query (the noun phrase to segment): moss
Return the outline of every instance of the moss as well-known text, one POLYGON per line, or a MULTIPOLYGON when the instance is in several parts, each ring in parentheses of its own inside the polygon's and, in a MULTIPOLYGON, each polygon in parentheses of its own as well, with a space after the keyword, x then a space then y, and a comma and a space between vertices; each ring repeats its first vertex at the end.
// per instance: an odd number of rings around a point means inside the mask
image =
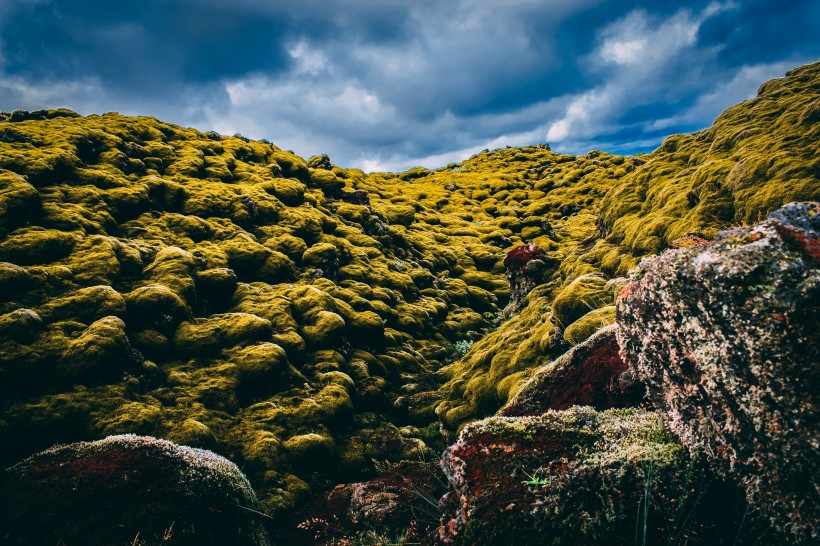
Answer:
POLYGON ((338 263, 338 257, 339 253, 336 247, 329 243, 318 243, 305 250, 301 257, 301 261, 303 265, 313 267, 326 267, 333 264, 338 263))
POLYGON ((552 303, 553 314, 555 323, 563 328, 567 328, 583 316, 591 311, 607 306, 613 305, 615 296, 613 289, 607 285, 606 279, 594 274, 588 274, 578 278, 557 294, 552 303))
POLYGON ((0 338, 10 339, 23 342, 27 340, 31 340, 43 326, 43 320, 35 311, 28 309, 18 309, 9 313, 0 315, 0 338))
POLYGON ((601 287, 601 301, 575 297, 554 300, 572 281, 588 275, 622 276, 647 254, 691 232, 708 239, 721 224, 739 223, 788 198, 818 198, 813 116, 818 66, 800 70, 765 90, 764 95, 723 114, 708 131, 672 138, 655 153, 625 158, 601 152, 582 155, 556 154, 543 145, 484 151, 445 169, 369 174, 333 165, 320 156, 309 162, 266 142, 199 132, 145 117, 19 115, 0 124, 12 142, 0 141, 0 218, 0 315, 9 326, 0 337, 0 419, 4 445, 13 444, 19 456, 45 446, 38 441, 88 439, 102 430, 95 423, 129 403, 153 406, 142 392, 162 402, 159 421, 133 419, 158 434, 209 442, 223 454, 254 453, 247 468, 267 507, 281 517, 332 481, 337 465, 293 459, 281 444, 290 437, 311 433, 329 436, 337 445, 335 460, 351 473, 370 473, 384 419, 436 429, 438 418, 453 429, 496 411, 542 366, 557 359, 569 346, 548 317, 554 312, 561 328, 610 302, 622 280, 601 287), (539 245, 554 261, 513 318, 501 312, 511 299, 502 259, 509 250, 527 243, 539 245), (123 329, 109 319, 110 345, 105 345, 99 320, 114 316, 124 321, 123 329), (70 298, 91 289, 101 298, 70 306, 70 298), (38 322, 22 308, 38 313, 44 322, 26 335, 21 326, 38 322), (103 358, 94 365, 75 342, 85 336, 87 354, 103 358), (454 349, 475 341, 463 357, 454 349), (211 432, 197 437, 198 422, 211 432))
POLYGON ((122 366, 135 358, 132 352, 131 346, 125 332, 125 323, 119 318, 111 316, 102 318, 92 323, 80 333, 78 337, 69 342, 62 361, 58 366, 58 370, 63 374, 71 378, 85 378, 97 373, 101 377, 109 377, 117 375, 122 366))
POLYGON ((105 316, 112 315, 124 317, 126 308, 126 300, 110 286, 95 286, 78 290, 72 294, 50 300, 37 309, 40 315, 46 322, 54 322, 71 319, 80 321, 88 324, 105 316))
POLYGON ((191 310, 184 300, 175 292, 163 284, 151 284, 136 289, 126 294, 124 298, 127 306, 129 320, 139 324, 154 324, 168 327, 173 326, 191 316, 191 310))
POLYGON ((331 461, 335 455, 335 443, 330 436, 316 433, 310 433, 293 436, 283 442, 283 446, 288 452, 293 460, 304 462, 308 460, 326 462, 331 461))
POLYGON ((578 319, 566 328, 563 335, 564 339, 572 345, 576 345, 584 341, 601 328, 615 322, 615 305, 600 308, 589 312, 578 319))
POLYGON ((41 198, 37 190, 22 177, 12 172, 0 172, 0 210, 0 232, 7 232, 30 221, 35 214, 40 210, 41 198))
POLYGON ((323 169, 317 169, 309 168, 310 178, 309 184, 326 192, 331 193, 338 191, 345 186, 345 182, 343 179, 339 179, 333 172, 323 169))
POLYGON ((228 347, 243 343, 269 339, 272 332, 272 326, 270 321, 251 314, 243 313, 225 313, 211 316, 207 319, 197 319, 181 323, 174 334, 173 343, 176 349, 187 354, 207 354, 224 347, 228 347))
POLYGON ((33 284, 33 279, 31 275, 25 268, 13 263, 5 262, 0 262, 0 300, 6 301, 12 298, 15 293, 29 287, 33 284))
POLYGON ((49 263, 67 256, 73 248, 76 241, 72 234, 55 230, 32 228, 22 228, 11 233, 7 239, 0 243, 0 260, 8 261, 21 265, 28 265, 49 263))

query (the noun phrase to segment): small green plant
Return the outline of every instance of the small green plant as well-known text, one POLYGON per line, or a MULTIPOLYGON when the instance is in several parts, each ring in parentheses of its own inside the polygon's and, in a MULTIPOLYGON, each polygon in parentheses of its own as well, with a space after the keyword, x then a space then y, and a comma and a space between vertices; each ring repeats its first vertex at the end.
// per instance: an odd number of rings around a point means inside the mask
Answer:
POLYGON ((528 486, 535 487, 539 487, 550 484, 550 477, 545 474, 543 468, 539 468, 532 473, 528 473, 527 471, 523 471, 523 473, 528 479, 521 482, 528 486))

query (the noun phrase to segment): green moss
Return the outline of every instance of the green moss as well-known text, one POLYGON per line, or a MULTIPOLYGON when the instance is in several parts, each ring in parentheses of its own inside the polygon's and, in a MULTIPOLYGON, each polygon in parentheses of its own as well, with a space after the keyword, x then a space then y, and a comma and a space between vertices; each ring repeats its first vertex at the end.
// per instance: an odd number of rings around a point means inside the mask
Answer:
POLYGON ((111 315, 124 316, 126 308, 126 303, 123 297, 110 286, 95 286, 81 289, 72 294, 51 300, 38 309, 39 313, 46 322, 53 322, 71 319, 80 321, 88 324, 105 316, 111 315))
POLYGON ((207 354, 225 347, 233 346, 237 344, 269 339, 272 332, 272 326, 270 321, 251 314, 243 313, 225 313, 211 316, 207 319, 198 319, 181 323, 174 334, 173 343, 176 349, 186 354, 207 354))
MULTIPOLYGON (((114 428, 142 427, 156 434, 213 446, 225 454, 247 453, 249 473, 267 508, 281 516, 331 481, 339 465, 354 474, 370 472, 385 414, 396 423, 436 428, 438 418, 451 429, 497 411, 533 373, 591 330, 623 283, 602 279, 626 274, 640 259, 692 231, 708 238, 719 226, 756 219, 758 212, 791 199, 818 199, 815 109, 818 68, 815 64, 765 88, 762 96, 727 111, 707 131, 668 139, 655 153, 626 158, 599 152, 575 156, 535 146, 484 151, 445 169, 371 174, 335 166, 320 156, 309 163, 269 143, 204 133, 147 118, 109 115, 0 121, 0 131, 14 130, 13 142, 0 142, 0 367, 4 403, 0 403, 0 442, 32 453, 42 441, 68 441, 101 435, 107 414, 114 428), (514 317, 502 315, 510 297, 502 261, 507 251, 527 240, 539 245, 557 262, 514 317), (296 459, 282 445, 288 438, 313 433, 330 438, 337 448, 323 460, 296 459), (369 206, 339 200, 338 189, 367 191, 369 206), (463 356, 454 348, 475 341, 463 356), (88 392, 74 392, 74 385, 89 384, 88 392)), ((385 432, 384 442, 400 442, 385 432)))
POLYGON ((29 227, 13 231, 6 240, 0 243, 0 260, 8 261, 21 265, 44 264, 58 260, 68 255, 73 248, 76 241, 74 236, 70 233, 54 230, 29 227))
POLYGON ((564 340, 572 345, 576 345, 584 341, 601 328, 615 322, 615 307, 612 305, 591 311, 581 317, 565 329, 563 336, 564 340))
POLYGON ((37 190, 22 177, 12 172, 0 171, 0 233, 8 232, 30 220, 39 209, 41 204, 41 199, 37 190))
POLYGON ((119 367, 133 358, 130 343, 125 332, 125 323, 119 318, 111 316, 102 318, 92 323, 81 332, 79 336, 69 342, 62 360, 58 366, 59 371, 70 378, 88 377, 93 374, 97 374, 102 377, 116 375, 119 367))
POLYGON ((606 279, 594 274, 588 274, 578 278, 557 294, 552 303, 553 314, 555 323, 559 326, 566 329, 577 320, 591 311, 607 306, 613 305, 615 296, 613 289, 607 285, 606 279))

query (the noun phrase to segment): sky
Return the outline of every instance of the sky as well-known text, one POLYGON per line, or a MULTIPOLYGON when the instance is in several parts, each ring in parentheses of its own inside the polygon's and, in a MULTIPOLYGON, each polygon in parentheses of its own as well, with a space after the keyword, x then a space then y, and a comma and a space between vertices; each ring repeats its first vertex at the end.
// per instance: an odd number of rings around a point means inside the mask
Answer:
POLYGON ((553 150, 578 154, 594 149, 626 154, 652 151, 668 135, 704 129, 727 107, 754 96, 762 83, 800 65, 820 60, 820 2, 814 0, 663 1, 581 0, 0 0, 0 111, 66 107, 85 114, 113 111, 131 115, 148 115, 185 126, 269 140, 304 157, 327 153, 335 165, 368 171, 403 170, 418 165, 433 168, 460 161, 483 149, 548 143, 553 150))

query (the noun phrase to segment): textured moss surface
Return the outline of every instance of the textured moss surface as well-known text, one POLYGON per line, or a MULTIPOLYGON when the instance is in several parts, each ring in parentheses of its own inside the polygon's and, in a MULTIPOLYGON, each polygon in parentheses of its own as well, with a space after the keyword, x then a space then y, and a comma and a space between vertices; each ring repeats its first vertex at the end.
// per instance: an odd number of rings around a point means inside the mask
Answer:
POLYGON ((0 439, 3 465, 60 441, 90 440, 109 434, 135 432, 207 447, 231 459, 246 471, 267 513, 277 518, 338 481, 356 481, 372 473, 372 459, 393 461, 421 454, 439 441, 434 431, 439 417, 449 429, 495 412, 539 369, 607 320, 608 310, 587 314, 612 304, 618 280, 641 259, 692 231, 708 237, 724 224, 747 221, 792 199, 819 199, 816 105, 820 66, 812 65, 763 86, 761 96, 727 111, 708 131, 670 138, 650 156, 622 157, 595 151, 579 156, 555 153, 545 145, 487 151, 441 169, 369 174, 336 166, 320 155, 307 161, 270 143, 182 128, 150 118, 110 114, 82 117, 60 110, 38 116, 10 115, 0 125, 23 136, 0 144, 0 439), (545 250, 552 265, 515 317, 502 314, 510 296, 503 261, 507 251, 528 242, 545 250), (594 279, 595 290, 552 304, 581 278, 594 279))

